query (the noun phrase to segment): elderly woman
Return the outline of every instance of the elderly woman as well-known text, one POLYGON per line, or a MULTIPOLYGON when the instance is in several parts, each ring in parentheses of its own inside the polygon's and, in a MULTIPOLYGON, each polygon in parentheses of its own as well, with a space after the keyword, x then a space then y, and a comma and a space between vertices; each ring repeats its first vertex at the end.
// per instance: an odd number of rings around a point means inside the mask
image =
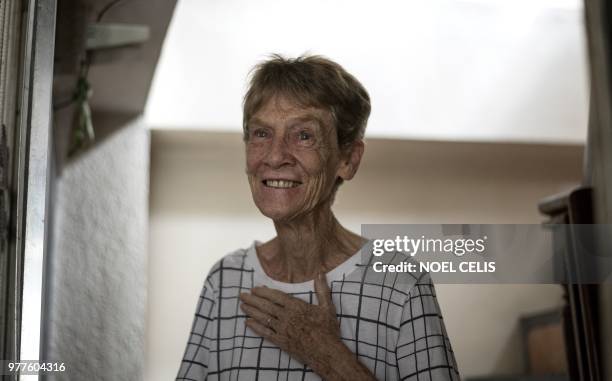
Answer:
POLYGON ((262 214, 273 221, 277 236, 266 243, 254 242, 250 247, 229 254, 216 263, 206 278, 197 307, 192 329, 177 380, 444 380, 459 380, 458 371, 429 276, 397 273, 373 276, 368 255, 359 253, 368 240, 343 227, 334 216, 331 207, 339 185, 355 176, 364 152, 363 136, 370 110, 369 96, 361 84, 338 64, 317 55, 290 59, 275 56, 255 68, 244 102, 243 128, 246 151, 246 170, 254 202, 262 214))

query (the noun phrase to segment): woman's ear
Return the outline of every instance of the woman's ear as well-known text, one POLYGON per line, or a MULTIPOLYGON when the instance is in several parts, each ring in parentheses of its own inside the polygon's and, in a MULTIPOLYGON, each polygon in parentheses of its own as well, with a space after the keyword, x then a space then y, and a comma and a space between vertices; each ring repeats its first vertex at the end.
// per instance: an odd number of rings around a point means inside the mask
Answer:
POLYGON ((362 139, 357 141, 353 142, 350 147, 342 152, 340 167, 338 172, 338 176, 344 180, 347 181, 352 179, 356 173, 358 169, 365 149, 365 145, 362 139))

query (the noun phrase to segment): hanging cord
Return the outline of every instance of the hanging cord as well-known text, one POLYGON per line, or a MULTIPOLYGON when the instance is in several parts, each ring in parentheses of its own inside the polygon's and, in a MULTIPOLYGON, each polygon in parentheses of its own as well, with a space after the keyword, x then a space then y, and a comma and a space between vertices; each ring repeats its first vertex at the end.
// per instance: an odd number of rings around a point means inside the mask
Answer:
MULTIPOLYGON (((87 145, 93 142, 95 137, 89 100, 93 93, 88 77, 89 68, 92 61, 93 52, 86 50, 84 59, 80 62, 79 75, 77 81, 76 88, 71 99, 54 105, 54 110, 58 110, 76 103, 77 107, 72 130, 72 137, 68 155, 70 157, 87 145)), ((96 17, 96 22, 100 23, 107 12, 123 0, 113 0, 103 7, 96 17)))
MULTIPOLYGON (((107 13, 111 9, 124 0, 113 0, 103 7, 101 11, 97 15, 95 19, 97 23, 101 22, 104 17, 107 13)), ((73 104, 76 100, 76 90, 71 98, 63 100, 58 102, 53 105, 53 110, 57 111, 67 107, 73 104)), ((90 58, 90 54, 86 52, 86 56, 85 60, 81 62, 81 67, 85 64, 88 68, 91 60, 90 58)))
POLYGON ((85 59, 81 64, 80 72, 77 81, 76 89, 72 100, 77 104, 77 108, 73 124, 71 144, 68 154, 69 157, 73 155, 86 145, 94 141, 95 137, 93 126, 89 101, 92 94, 92 90, 87 78, 89 66, 89 59, 85 59))
POLYGON ((96 22, 101 22, 101 21, 104 16, 108 11, 119 3, 123 1, 124 0, 114 0, 110 2, 99 12, 99 13, 96 19, 96 22))

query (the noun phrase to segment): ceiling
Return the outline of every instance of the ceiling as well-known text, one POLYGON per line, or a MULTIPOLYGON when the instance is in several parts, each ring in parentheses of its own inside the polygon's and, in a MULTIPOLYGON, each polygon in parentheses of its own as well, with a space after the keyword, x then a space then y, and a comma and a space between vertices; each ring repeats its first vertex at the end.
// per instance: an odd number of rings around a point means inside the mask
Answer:
POLYGON ((339 62, 365 85, 372 97, 372 112, 366 136, 405 139, 570 144, 585 144, 587 127, 589 88, 583 8, 580 0, 427 0, 378 2, 362 0, 308 1, 259 0, 255 2, 240 0, 181 0, 178 4, 164 46, 145 113, 147 124, 156 129, 190 129, 241 132, 241 102, 250 68, 271 53, 276 52, 294 56, 307 52, 325 55, 339 62))
MULTIPOLYGON (((249 69, 272 51, 295 55, 305 52, 320 53, 337 60, 362 81, 371 94, 373 107, 367 134, 371 137, 436 140, 584 144, 588 114, 588 74, 582 10, 579 0, 552 1, 544 0, 508 2, 487 0, 386 2, 384 6, 367 1, 337 1, 332 3, 316 0, 305 3, 262 0, 255 3, 237 0, 131 0, 59 0, 57 17, 54 104, 70 99, 75 88, 79 62, 83 58, 86 27, 95 21, 106 6, 115 3, 104 14, 101 22, 148 25, 151 39, 140 45, 96 51, 92 56, 88 78, 94 93, 90 101, 94 115, 111 113, 125 116, 106 120, 126 120, 145 111, 146 123, 153 128, 174 129, 192 129, 241 132, 241 101, 249 69)), ((70 107, 56 113, 57 124, 65 142, 74 111, 70 107)), ((102 136, 113 129, 102 129, 98 123, 96 135, 102 136)))
POLYGON ((102 23, 121 23, 147 25, 150 29, 150 39, 142 44, 119 48, 96 51, 93 55, 88 77, 93 91, 91 106, 94 111, 105 111, 127 113, 138 113, 143 111, 155 69, 166 33, 176 2, 171 0, 59 0, 56 27, 56 57, 55 64, 56 82, 61 82, 56 85, 56 100, 62 100, 61 96, 70 96, 73 89, 71 81, 75 78, 79 68, 79 60, 83 58, 87 24, 95 23, 104 8, 112 4, 103 14, 102 23))
POLYGON ((143 112, 168 26, 173 14, 176 0, 58 0, 57 10, 53 94, 54 113, 53 130, 53 140, 56 172, 60 173, 65 164, 103 141, 114 132, 126 126, 143 112), (92 93, 89 102, 95 134, 95 141, 81 147, 77 154, 69 157, 70 147, 74 146, 74 129, 76 122, 77 107, 75 102, 71 101, 76 88, 82 61, 86 58, 85 47, 88 26, 96 22, 143 25, 148 27, 150 32, 149 39, 144 43, 116 48, 97 50, 88 55, 90 64, 87 77, 92 93))

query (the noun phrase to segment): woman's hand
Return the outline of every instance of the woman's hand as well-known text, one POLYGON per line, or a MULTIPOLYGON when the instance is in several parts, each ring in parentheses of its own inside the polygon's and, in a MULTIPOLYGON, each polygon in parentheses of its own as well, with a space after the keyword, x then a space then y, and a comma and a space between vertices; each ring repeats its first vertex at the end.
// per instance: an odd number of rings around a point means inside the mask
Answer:
POLYGON ((247 326, 260 335, 269 340, 304 363, 309 364, 316 360, 319 348, 341 342, 340 336, 339 325, 336 319, 336 313, 324 274, 315 279, 315 289, 319 303, 319 305, 310 304, 278 290, 265 287, 254 287, 250 293, 241 293, 242 309, 249 317, 246 321, 247 326))
POLYGON ((354 354, 341 341, 339 324, 336 318, 336 311, 331 298, 331 294, 324 274, 320 274, 314 282, 319 305, 312 305, 278 290, 265 287, 254 287, 250 293, 242 293, 240 297, 242 301, 241 308, 249 317, 246 321, 246 325, 258 334, 272 342, 303 363, 308 365, 323 378, 329 380, 335 379, 368 380, 374 379, 367 369, 358 362, 354 354))

